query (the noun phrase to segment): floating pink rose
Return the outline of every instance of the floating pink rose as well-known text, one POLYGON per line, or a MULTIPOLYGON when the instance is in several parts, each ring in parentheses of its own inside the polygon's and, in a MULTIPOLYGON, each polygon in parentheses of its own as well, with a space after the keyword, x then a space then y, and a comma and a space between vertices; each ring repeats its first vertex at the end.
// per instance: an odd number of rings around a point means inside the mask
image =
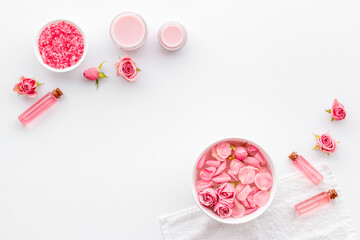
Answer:
POLYGON ((214 189, 212 188, 207 188, 203 190, 199 193, 199 199, 200 203, 204 205, 205 206, 210 207, 215 205, 217 201, 217 195, 214 189))
POLYGON ((235 188, 233 184, 229 183, 223 183, 223 184, 219 186, 219 187, 216 191, 217 194, 220 199, 227 199, 231 201, 233 201, 235 197, 235 188))
POLYGON ((346 115, 346 111, 343 104, 342 104, 336 99, 334 99, 331 109, 326 110, 326 112, 330 113, 332 117, 331 120, 332 121, 337 121, 345 119, 346 115))
POLYGON ((142 71, 140 69, 136 67, 136 63, 127 55, 123 56, 125 57, 119 59, 119 61, 115 64, 116 70, 117 75, 120 76, 126 80, 130 82, 131 82, 135 81, 138 75, 138 71, 142 71))
POLYGON ((319 149, 323 152, 328 154, 336 152, 337 142, 327 133, 320 136, 319 135, 315 135, 315 136, 317 140, 317 144, 315 147, 315 149, 319 149))
POLYGON ((102 72, 100 72, 102 66, 104 62, 102 62, 98 68, 90 68, 84 71, 83 76, 88 79, 91 80, 96 80, 96 85, 98 89, 99 83, 99 79, 106 78, 108 77, 102 72))
POLYGON ((214 212, 215 212, 222 218, 227 218, 231 216, 232 215, 232 211, 233 203, 230 202, 226 200, 222 199, 215 204, 214 208, 214 212))
POLYGON ((42 83, 38 83, 35 79, 30 78, 26 78, 23 76, 20 77, 20 82, 16 84, 15 85, 13 89, 18 95, 26 95, 31 98, 35 97, 37 94, 36 90, 39 85, 42 85, 42 83))

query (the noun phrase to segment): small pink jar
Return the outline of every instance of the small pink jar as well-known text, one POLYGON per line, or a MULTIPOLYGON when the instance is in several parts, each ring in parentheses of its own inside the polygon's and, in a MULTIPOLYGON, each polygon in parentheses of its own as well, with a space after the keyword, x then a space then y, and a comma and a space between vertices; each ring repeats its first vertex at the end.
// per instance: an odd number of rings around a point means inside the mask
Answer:
POLYGON ((187 38, 187 34, 185 28, 179 23, 175 22, 171 21, 173 22, 168 22, 163 25, 159 30, 158 35, 159 44, 165 49, 169 51, 176 51, 182 48, 186 42, 187 38))

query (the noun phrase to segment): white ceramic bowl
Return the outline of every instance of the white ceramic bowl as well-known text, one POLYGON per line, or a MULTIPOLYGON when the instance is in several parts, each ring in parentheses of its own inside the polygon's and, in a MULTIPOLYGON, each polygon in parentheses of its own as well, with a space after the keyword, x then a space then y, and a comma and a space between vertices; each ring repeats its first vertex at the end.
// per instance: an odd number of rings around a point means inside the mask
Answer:
POLYGON ((268 209, 272 202, 276 194, 278 181, 276 172, 274 164, 269 155, 265 151, 265 150, 255 143, 249 140, 241 138, 227 138, 229 139, 224 139, 216 142, 212 144, 203 151, 196 160, 193 170, 193 174, 191 186, 194 199, 199 208, 207 215, 211 218, 219 222, 230 224, 239 224, 248 222, 253 220, 257 218, 261 215, 268 209), (273 179, 273 185, 270 191, 270 198, 266 205, 260 208, 256 211, 248 215, 246 215, 240 218, 231 218, 233 217, 223 219, 220 217, 210 209, 202 205, 199 201, 197 192, 195 188, 196 180, 196 166, 201 156, 206 152, 219 143, 224 141, 245 142, 253 145, 258 148, 260 152, 263 156, 267 162, 267 166, 272 175, 273 179))
POLYGON ((78 25, 71 21, 64 19, 59 19, 48 22, 44 25, 39 31, 36 36, 35 42, 34 45, 34 50, 36 57, 42 66, 43 66, 47 69, 54 72, 67 72, 72 70, 79 66, 81 64, 85 57, 87 52, 87 40, 85 35, 83 31, 78 25), (38 42, 40 35, 45 28, 50 25, 54 23, 62 22, 62 21, 66 22, 74 26, 79 30, 83 37, 84 41, 84 50, 83 54, 81 58, 76 64, 69 67, 68 68, 60 69, 53 68, 46 64, 44 62, 40 54, 39 48, 38 46, 38 42))

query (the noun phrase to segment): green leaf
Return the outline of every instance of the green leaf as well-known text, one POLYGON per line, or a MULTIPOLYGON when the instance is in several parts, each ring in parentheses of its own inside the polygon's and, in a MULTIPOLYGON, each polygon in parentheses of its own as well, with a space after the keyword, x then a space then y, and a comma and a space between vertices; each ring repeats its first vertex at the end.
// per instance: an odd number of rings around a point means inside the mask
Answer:
POLYGON ((324 110, 327 112, 331 114, 331 109, 327 109, 329 110, 324 110))
POLYGON ((320 138, 320 136, 314 133, 313 133, 316 138, 316 139, 320 138))
POLYGON ((108 78, 104 73, 100 72, 99 72, 98 76, 100 79, 104 78, 108 78))
POLYGON ((332 121, 336 120, 332 117, 331 120, 332 121))
POLYGON ((136 71, 141 71, 141 69, 137 68, 136 67, 136 71))
POLYGON ((44 83, 41 83, 37 82, 36 84, 37 86, 44 85, 44 83))
POLYGON ((105 61, 104 61, 99 65, 98 70, 100 71, 102 67, 102 66, 105 61))
POLYGON ((96 82, 97 90, 99 86, 99 80, 97 78, 96 82))
POLYGON ((319 146, 317 145, 313 148, 315 149, 319 149, 319 146))
POLYGON ((238 181, 234 182, 230 182, 234 185, 235 188, 236 186, 239 182, 240 181, 238 181))
POLYGON ((328 156, 330 156, 330 153, 327 153, 328 156))

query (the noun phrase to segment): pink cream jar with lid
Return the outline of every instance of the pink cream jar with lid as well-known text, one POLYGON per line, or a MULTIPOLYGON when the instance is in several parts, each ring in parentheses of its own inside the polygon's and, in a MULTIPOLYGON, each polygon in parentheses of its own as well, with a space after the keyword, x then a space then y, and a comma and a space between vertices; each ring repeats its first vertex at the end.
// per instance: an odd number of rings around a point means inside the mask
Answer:
POLYGON ((111 38, 115 44, 117 46, 123 50, 128 51, 133 51, 138 49, 143 46, 147 38, 148 32, 147 27, 145 22, 141 16, 135 13, 131 12, 124 12, 117 15, 113 20, 110 26, 110 34, 111 38))
POLYGON ((168 22, 163 25, 159 30, 158 35, 159 44, 165 49, 169 51, 176 51, 182 48, 186 42, 187 38, 187 34, 185 28, 179 23, 175 22, 171 21, 173 22, 168 22))

